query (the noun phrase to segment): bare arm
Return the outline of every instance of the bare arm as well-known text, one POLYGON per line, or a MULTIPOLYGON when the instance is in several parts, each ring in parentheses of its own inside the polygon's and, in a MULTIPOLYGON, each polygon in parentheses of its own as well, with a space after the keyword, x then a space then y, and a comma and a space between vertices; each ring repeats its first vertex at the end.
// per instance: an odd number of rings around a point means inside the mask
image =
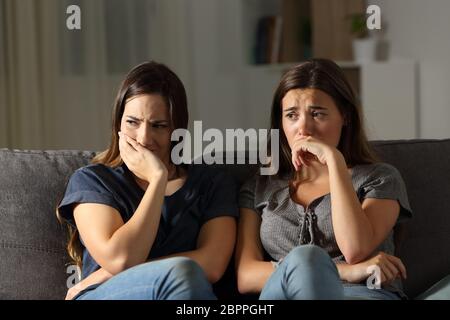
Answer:
POLYGON ((329 174, 333 228, 337 243, 347 262, 353 264, 361 261, 367 258, 381 243, 388 235, 394 226, 398 216, 400 208, 397 201, 388 199, 365 199, 361 205, 358 199, 355 192, 342 154, 336 150, 327 159, 329 174))
POLYGON ((128 268, 141 263, 145 261, 152 246, 157 233, 168 176, 167 169, 157 156, 124 134, 120 134, 119 145, 121 158, 132 172, 137 176, 149 182, 148 186, 140 203, 132 217, 124 224, 120 214, 116 209, 106 205, 93 203, 77 204, 74 209, 74 217, 77 228, 88 250, 97 263, 111 274, 116 274, 128 268))
POLYGON ((358 283, 368 278, 374 270, 368 267, 378 267, 379 273, 375 275, 380 277, 380 284, 388 283, 400 277, 406 279, 407 275, 405 266, 400 259, 396 257, 379 251, 379 253, 368 259, 362 262, 352 265, 345 263, 340 263, 336 264, 339 274, 341 279, 353 283, 358 283))
POLYGON ((203 225, 200 231, 197 243, 197 247, 195 250, 182 252, 158 258, 158 260, 171 257, 180 256, 189 257, 198 263, 202 268, 206 274, 208 279, 211 283, 217 282, 223 275, 227 267, 234 249, 236 234, 236 223, 235 218, 228 216, 222 216, 210 220, 203 225))
MULTIPOLYGON (((191 258, 199 264, 205 272, 210 282, 215 283, 221 278, 227 267, 233 251, 235 243, 236 229, 236 222, 234 217, 224 216, 212 219, 204 224, 201 229, 199 235, 197 249, 195 250, 183 252, 167 256, 161 257, 155 260, 178 256, 183 256, 191 258)), ((103 268, 101 268, 84 279, 70 290, 67 298, 73 297, 78 292, 93 284, 103 282, 114 276, 103 268)))
POLYGON ((240 218, 238 226, 238 233, 235 257, 236 269, 239 292, 243 294, 252 293, 260 293, 268 279, 275 269, 270 262, 264 261, 263 250, 259 234, 261 220, 258 214, 253 210, 245 208, 241 208, 240 213, 240 218))
POLYGON ((77 227, 84 242, 89 252, 97 263, 111 274, 116 274, 132 266, 136 265, 145 261, 152 246, 158 229, 165 189, 167 181, 167 176, 163 176, 153 178, 146 191, 136 211, 130 219, 124 224, 119 212, 114 208, 101 204, 88 203, 82 204, 78 204, 74 209, 74 216, 77 227))
POLYGON ((393 228, 399 214, 399 205, 397 201, 386 199, 366 199, 361 205, 353 187, 350 175, 348 174, 347 165, 341 152, 334 147, 312 137, 296 140, 292 150, 292 162, 297 171, 300 166, 308 163, 307 154, 313 154, 321 164, 327 165, 329 177, 329 183, 331 198, 332 219, 333 227, 337 243, 346 260, 350 264, 354 264, 367 258, 381 243, 393 228))

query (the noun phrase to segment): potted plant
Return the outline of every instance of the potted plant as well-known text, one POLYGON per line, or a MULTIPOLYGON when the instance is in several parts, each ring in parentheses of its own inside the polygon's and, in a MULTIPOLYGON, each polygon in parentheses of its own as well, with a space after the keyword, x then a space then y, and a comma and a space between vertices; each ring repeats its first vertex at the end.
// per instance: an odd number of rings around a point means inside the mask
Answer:
POLYGON ((363 13, 356 13, 349 16, 350 22, 350 29, 353 36, 353 57, 355 61, 360 62, 375 61, 376 51, 376 42, 375 38, 371 37, 368 31, 366 23, 366 15, 363 13))

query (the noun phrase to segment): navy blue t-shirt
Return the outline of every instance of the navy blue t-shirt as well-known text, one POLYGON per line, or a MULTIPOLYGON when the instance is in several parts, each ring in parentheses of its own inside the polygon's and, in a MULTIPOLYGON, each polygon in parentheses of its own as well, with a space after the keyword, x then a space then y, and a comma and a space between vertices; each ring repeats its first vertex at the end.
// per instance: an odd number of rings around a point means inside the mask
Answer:
MULTIPOLYGON (((167 255, 196 249, 197 239, 201 226, 210 219, 221 216, 229 216, 238 217, 237 188, 233 179, 222 171, 210 167, 191 165, 188 168, 187 178, 183 186, 170 196, 165 196, 157 235, 149 254, 148 258, 155 258, 167 255)), ((125 224, 136 210, 145 192, 137 183, 132 174, 125 164, 117 168, 113 168, 100 164, 92 164, 75 171, 69 180, 64 197, 58 206, 62 216, 75 226, 73 215, 74 204, 81 203, 96 203, 103 204, 113 207, 120 213, 125 224)), ((84 247, 82 275, 83 279, 100 267, 90 254, 84 247)))

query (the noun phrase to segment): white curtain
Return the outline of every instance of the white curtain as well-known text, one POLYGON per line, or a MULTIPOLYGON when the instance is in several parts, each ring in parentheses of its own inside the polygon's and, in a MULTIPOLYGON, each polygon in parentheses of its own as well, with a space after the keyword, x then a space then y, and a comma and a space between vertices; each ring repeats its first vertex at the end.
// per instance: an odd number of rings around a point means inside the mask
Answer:
POLYGON ((143 61, 152 59, 166 63, 175 70, 185 82, 189 80, 188 55, 182 54, 186 47, 188 29, 186 17, 186 2, 182 0, 132 0, 0 0, 0 147, 23 149, 81 149, 100 150, 106 147, 109 137, 112 105, 120 82, 131 67, 143 61), (75 4, 81 8, 81 30, 70 30, 66 27, 67 7, 75 4))
POLYGON ((37 16, 47 14, 40 11, 37 2, 27 0, 21 1, 3 0, 1 4, 1 66, 0 86, 1 120, 2 134, 1 141, 4 146, 22 146, 25 136, 30 146, 37 145, 44 137, 44 125, 42 117, 46 112, 44 105, 44 85, 42 81, 40 69, 50 67, 38 58, 45 54, 41 41, 45 38, 37 35, 48 28, 37 22, 37 16))

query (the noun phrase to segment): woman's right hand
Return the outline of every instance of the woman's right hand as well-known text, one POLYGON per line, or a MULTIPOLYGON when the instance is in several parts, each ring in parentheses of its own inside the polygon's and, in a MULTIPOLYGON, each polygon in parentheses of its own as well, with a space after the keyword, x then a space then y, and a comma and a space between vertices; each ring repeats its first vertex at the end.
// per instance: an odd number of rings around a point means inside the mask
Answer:
POLYGON ((123 132, 119 132, 119 148, 121 157, 129 169, 139 178, 148 182, 149 181, 156 177, 168 177, 168 172, 166 167, 164 164, 154 153, 142 146, 123 132))
POLYGON ((345 264, 337 264, 341 279, 345 280, 351 283, 358 283, 368 278, 373 272, 374 266, 379 268, 380 272, 379 274, 381 278, 381 284, 387 284, 400 277, 406 280, 406 268, 400 259, 392 255, 387 254, 383 252, 379 252, 378 254, 365 261, 353 265, 345 264))
POLYGON ((86 288, 84 287, 82 282, 80 282, 68 289, 65 299, 66 300, 71 300, 79 293, 83 290, 86 288))
POLYGON ((109 273, 109 272, 102 268, 99 269, 92 273, 86 278, 82 280, 70 288, 69 288, 65 298, 65 300, 71 300, 79 293, 83 290, 87 288, 88 286, 99 283, 102 283, 111 278, 113 275, 109 273))

